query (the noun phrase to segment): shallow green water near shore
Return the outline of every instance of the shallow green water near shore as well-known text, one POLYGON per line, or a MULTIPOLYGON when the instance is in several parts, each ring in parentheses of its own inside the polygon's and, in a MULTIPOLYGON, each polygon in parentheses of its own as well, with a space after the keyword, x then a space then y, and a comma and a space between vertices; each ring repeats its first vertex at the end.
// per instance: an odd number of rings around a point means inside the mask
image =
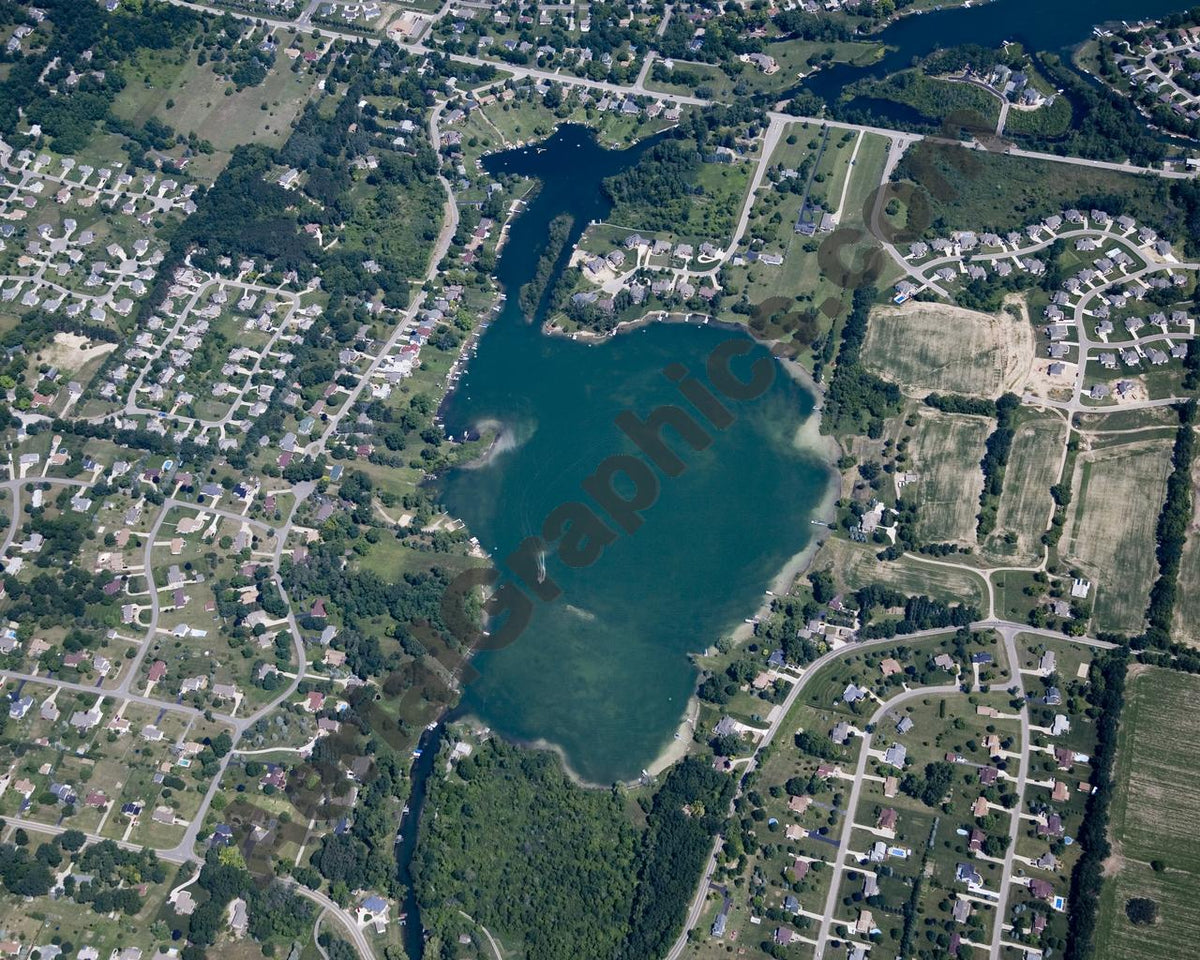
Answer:
MULTIPOLYGON (((484 335, 460 387, 444 408, 447 430, 456 435, 486 419, 502 422, 507 440, 487 465, 455 472, 444 480, 443 498, 508 573, 503 559, 527 536, 538 534, 548 513, 567 500, 591 503, 580 482, 610 455, 639 452, 613 421, 625 409, 643 417, 662 403, 680 404, 713 436, 711 447, 699 453, 667 431, 686 468, 679 476, 658 475, 661 490, 638 531, 618 536, 594 565, 571 570, 551 551, 545 571, 564 591, 553 603, 538 602, 530 625, 510 647, 476 657, 481 677, 469 688, 463 705, 503 734, 522 741, 544 741, 561 747, 571 768, 588 781, 605 782, 636 777, 672 739, 693 688, 696 674, 686 655, 704 648, 756 612, 771 579, 814 535, 811 519, 828 486, 829 468, 817 454, 796 448, 796 432, 812 412, 813 397, 778 368, 770 390, 753 402, 724 401, 736 419, 727 429, 715 430, 686 402, 661 370, 678 362, 705 381, 706 359, 717 345, 733 339, 750 344, 743 334, 700 325, 655 324, 593 346, 544 334, 521 315, 516 292, 533 273, 551 218, 564 211, 574 214, 577 231, 606 212, 599 181, 634 161, 639 151, 606 152, 583 129, 568 127, 539 147, 489 157, 489 170, 538 177, 544 184, 529 208, 514 222, 496 271, 509 296, 503 311, 484 335)), ((765 352, 759 347, 734 363, 734 371, 745 378, 751 361, 765 352)))

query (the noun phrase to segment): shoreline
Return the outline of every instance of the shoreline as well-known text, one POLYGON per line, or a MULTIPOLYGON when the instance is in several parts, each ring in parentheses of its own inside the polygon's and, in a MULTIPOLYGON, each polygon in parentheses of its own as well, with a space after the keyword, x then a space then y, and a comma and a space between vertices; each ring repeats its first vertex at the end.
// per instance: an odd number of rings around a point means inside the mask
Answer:
MULTIPOLYGON (((792 436, 793 447, 815 453, 828 466, 828 478, 825 489, 811 511, 810 519, 817 528, 808 543, 785 561, 764 587, 774 596, 765 596, 751 617, 754 622, 769 616, 774 599, 787 594, 796 580, 809 570, 828 535, 828 526, 836 517, 835 504, 840 492, 840 475, 835 466, 842 450, 834 437, 820 432, 824 392, 804 367, 790 359, 775 357, 787 375, 804 387, 814 398, 813 410, 792 436)), ((694 688, 671 738, 644 767, 644 774, 656 778, 667 771, 691 752, 700 709, 699 699, 694 688)), ((495 733, 525 749, 551 751, 558 756, 564 775, 575 785, 585 789, 609 789, 613 784, 589 781, 573 768, 563 746, 545 738, 526 739, 495 733)), ((742 621, 737 624, 729 635, 734 644, 740 644, 752 637, 755 623, 742 621)), ((482 466, 500 452, 499 435, 486 452, 472 463, 472 469, 482 466)), ((643 777, 616 782, 628 790, 643 785, 643 777)), ((695 669, 695 657, 707 654, 712 648, 715 639, 704 648, 693 652, 688 656, 695 669)), ((496 421, 485 421, 481 425, 498 425, 502 431, 507 429, 496 421)), ((745 329, 737 325, 715 321, 735 330, 745 329)), ((471 713, 470 718, 483 727, 481 719, 471 713)))
MULTIPOLYGON (((588 780, 573 768, 564 748, 560 745, 544 738, 529 739, 503 734, 487 725, 476 713, 472 712, 455 717, 455 723, 467 723, 478 729, 487 728, 495 736, 524 750, 551 752, 557 755, 564 776, 574 785, 587 790, 608 790, 615 784, 631 790, 643 785, 642 778, 604 783, 588 780)), ((671 747, 663 751, 645 771, 652 776, 656 776, 685 756, 692 741, 690 737, 672 742, 671 747), (661 764, 656 770, 655 764, 661 764)), ((689 698, 688 714, 698 716, 699 705, 697 697, 689 698)), ((680 733, 683 727, 691 728, 686 718, 680 726, 680 733)))
POLYGON ((453 469, 476 470, 488 465, 502 453, 515 447, 516 441, 512 430, 501 421, 493 418, 485 418, 472 425, 471 429, 476 431, 481 437, 490 431, 494 433, 486 449, 472 459, 455 465, 453 469))
MULTIPOLYGON (((763 589, 776 596, 787 595, 795 581, 809 569, 828 534, 827 526, 836 516, 834 505, 840 492, 840 475, 835 466, 842 452, 835 438, 820 431, 825 391, 798 362, 774 353, 777 342, 758 338, 748 326, 699 313, 655 311, 621 323, 604 334, 581 330, 571 334, 545 319, 539 327, 543 335, 568 337, 594 346, 620 334, 631 332, 654 323, 671 323, 714 327, 746 335, 772 352, 784 372, 803 387, 813 398, 813 409, 791 438, 793 448, 811 451, 825 463, 829 474, 825 490, 810 512, 810 519, 817 528, 809 541, 783 564, 763 589)), ((691 752, 701 706, 694 687, 671 737, 644 768, 644 775, 659 777, 691 752)), ((481 455, 460 467, 477 470, 493 462, 499 454, 517 445, 510 427, 491 417, 471 426, 476 431, 496 429, 496 436, 481 455)), ((612 785, 589 781, 573 768, 563 746, 546 739, 504 738, 526 749, 549 750, 557 754, 564 774, 572 783, 586 789, 608 789, 612 785)), ((774 597, 766 595, 751 617, 753 622, 739 622, 732 632, 732 640, 738 644, 753 635, 754 623, 769 615, 774 597)), ((501 240, 525 204, 511 204, 501 230, 501 240)), ((623 787, 632 788, 643 784, 643 778, 620 782, 623 787)), ((688 656, 696 670, 694 658, 710 649, 715 639, 704 648, 688 656)), ((470 718, 480 724, 480 719, 472 714, 470 718)), ((499 302, 493 311, 499 316, 499 302)), ((500 304, 507 294, 502 290, 500 304)))

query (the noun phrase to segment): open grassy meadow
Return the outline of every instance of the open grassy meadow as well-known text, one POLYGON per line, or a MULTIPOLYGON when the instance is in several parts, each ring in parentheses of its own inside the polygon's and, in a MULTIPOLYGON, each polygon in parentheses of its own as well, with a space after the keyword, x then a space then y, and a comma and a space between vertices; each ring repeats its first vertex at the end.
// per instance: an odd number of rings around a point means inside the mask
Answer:
POLYGON ((840 589, 854 590, 873 583, 883 584, 909 594, 924 594, 949 603, 969 603, 982 610, 987 605, 982 577, 966 570, 924 563, 909 554, 893 562, 881 563, 875 558, 880 549, 877 545, 857 543, 839 538, 829 538, 821 548, 814 563, 814 569, 830 568, 840 589))
POLYGON ((1141 629, 1149 593, 1157 568, 1154 546, 1156 525, 1165 495, 1165 483, 1170 467, 1171 443, 1164 439, 1117 445, 1081 454, 1077 460, 1073 485, 1073 499, 1061 548, 1069 562, 1082 568, 1095 584, 1094 620, 1096 629, 1134 632, 1141 629))
POLYGON ((1153 223, 1161 218, 1164 206, 1159 184, 1150 179, 1118 172, 993 153, 925 141, 907 152, 897 169, 897 177, 924 186, 928 192, 930 236, 941 236, 957 229, 1008 231, 1059 211, 1083 197, 1118 194, 1126 200, 1126 213, 1153 223))
POLYGON ((995 533, 989 542, 989 551, 1001 554, 1007 562, 1027 561, 1036 562, 1043 550, 1040 539, 1048 526, 1053 505, 1049 490, 1059 479, 1059 472, 1068 429, 1062 418, 1055 414, 1022 411, 1005 474, 1005 484, 999 503, 995 533), (1004 538, 1015 534, 1016 544, 1009 544, 1004 538))
MULTIPOLYGON (((731 295, 743 293, 756 309, 750 324, 764 336, 779 328, 793 331, 797 347, 805 348, 828 329, 831 317, 845 314, 850 298, 822 269, 818 251, 826 235, 807 237, 795 232, 794 225, 800 210, 801 194, 784 191, 765 181, 755 199, 742 241, 764 252, 782 255, 783 264, 758 262, 726 268, 731 295), (835 306, 841 300, 843 308, 827 313, 821 308, 828 302, 835 306), (814 310, 809 320, 800 314, 814 310)), ((863 226, 863 207, 880 182, 886 153, 886 139, 872 135, 863 136, 851 167, 856 137, 832 133, 815 172, 810 198, 839 211, 839 226, 851 229, 863 226)), ((814 163, 821 135, 815 125, 792 124, 771 157, 771 166, 800 170, 805 162, 814 163)), ((745 323, 745 316, 725 309, 721 319, 745 323)), ((847 262, 867 246, 863 243, 843 252, 847 262)), ((736 302, 734 296, 726 297, 728 307, 736 302)), ((804 362, 808 352, 801 349, 800 358, 804 362)))
MULTIPOLYGON (((1179 576, 1173 635, 1175 639, 1196 645, 1200 643, 1200 504, 1193 493, 1193 518, 1184 547, 1179 576)), ((1193 492, 1200 481, 1200 463, 1193 466, 1193 492)))
POLYGON ((954 542, 971 545, 975 544, 975 528, 983 477, 979 464, 987 436, 993 426, 991 421, 980 417, 943 414, 927 408, 917 410, 917 425, 904 434, 910 437, 910 469, 917 474, 919 480, 902 491, 903 498, 914 500, 918 505, 919 538, 925 542, 954 542))
MULTIPOLYGON (((293 73, 293 62, 281 53, 261 85, 245 87, 238 92, 230 81, 215 74, 210 64, 200 65, 189 55, 143 51, 135 64, 136 75, 119 95, 113 109, 117 116, 140 126, 152 117, 169 124, 180 134, 193 133, 212 144, 216 153, 198 155, 192 163, 200 175, 213 178, 224 166, 231 150, 238 144, 261 143, 273 147, 282 146, 290 132, 292 123, 310 97, 318 77, 311 68, 303 67, 293 73)), ((316 43, 307 37, 301 41, 306 50, 316 43)), ((290 42, 290 36, 281 33, 281 40, 290 42)))
POLYGON ((872 313, 863 353, 864 366, 883 377, 899 384, 904 391, 920 398, 931 392, 950 392, 994 398, 1008 390, 1018 390, 1031 368, 1035 352, 1033 329, 1025 319, 1008 313, 986 314, 945 304, 911 301, 899 306, 880 307, 872 313))
POLYGON ((1195 788, 1195 771, 1200 765, 1200 717, 1193 707, 1200 695, 1200 677, 1141 665, 1133 667, 1127 682, 1125 708, 1121 718, 1115 776, 1118 786, 1111 809, 1110 834, 1114 854, 1108 865, 1095 952, 1096 960, 1154 960, 1194 955, 1194 932, 1200 928, 1200 903, 1194 894, 1200 881, 1200 838, 1193 827, 1200 813, 1200 799, 1195 788), (1150 926, 1132 924, 1124 912, 1128 899, 1147 896, 1158 904, 1158 921, 1150 926), (1150 867, 1153 861, 1160 861, 1161 872, 1150 867))

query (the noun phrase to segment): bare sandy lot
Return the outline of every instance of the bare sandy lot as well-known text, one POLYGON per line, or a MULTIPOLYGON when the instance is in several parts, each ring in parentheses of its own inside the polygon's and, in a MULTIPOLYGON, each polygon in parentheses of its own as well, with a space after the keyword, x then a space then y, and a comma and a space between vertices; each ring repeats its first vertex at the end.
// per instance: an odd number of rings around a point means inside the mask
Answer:
POLYGON ((931 392, 951 392, 995 398, 1008 390, 1019 392, 1031 373, 1036 351, 1034 332, 1022 305, 1016 306, 1019 317, 1003 310, 996 314, 980 313, 948 304, 911 301, 899 306, 879 307, 872 315, 863 352, 863 363, 876 374, 899 384, 905 392, 920 398, 931 392))
POLYGON ((86 337, 68 332, 57 332, 51 342, 38 353, 43 361, 56 366, 65 373, 73 373, 95 359, 115 350, 116 344, 99 341, 93 341, 86 337))

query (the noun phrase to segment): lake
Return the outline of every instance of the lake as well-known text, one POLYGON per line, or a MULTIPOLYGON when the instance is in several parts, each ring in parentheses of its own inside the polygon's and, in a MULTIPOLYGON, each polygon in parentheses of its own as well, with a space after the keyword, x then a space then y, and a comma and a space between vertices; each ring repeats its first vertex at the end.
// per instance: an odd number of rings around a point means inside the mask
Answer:
POLYGON ((1020 42, 1029 51, 1062 53, 1088 39, 1093 26, 1126 20, 1154 19, 1191 8, 1192 4, 1175 0, 1087 0, 993 0, 989 3, 904 16, 871 38, 885 44, 887 51, 879 61, 865 68, 843 64, 818 71, 804 80, 802 87, 834 103, 844 86, 867 77, 880 77, 911 66, 913 61, 937 50, 967 44, 996 48, 1006 41, 1020 42))
MULTIPOLYGON (((563 589, 556 601, 538 604, 529 627, 507 648, 476 656, 480 677, 467 690, 462 706, 508 738, 559 747, 572 771, 596 784, 635 778, 672 741, 697 679, 687 654, 702 650, 755 613, 772 578, 813 539, 812 517, 830 482, 830 467, 796 439, 813 410, 813 396, 776 366, 776 377, 764 395, 750 402, 726 401, 735 421, 725 429, 709 428, 712 445, 698 453, 667 431, 686 468, 676 477, 657 472, 661 490, 639 530, 618 536, 591 566, 572 570, 550 552, 545 574, 563 589)), ((678 404, 703 423, 662 370, 679 363, 704 380, 708 354, 730 339, 752 346, 745 334, 697 324, 653 324, 594 345, 545 335, 522 315, 516 296, 545 246, 548 222, 563 211, 575 215, 573 242, 589 220, 608 213, 600 182, 636 160, 644 146, 624 151, 605 151, 583 127, 565 127, 543 145, 494 155, 485 161, 491 174, 515 173, 542 181, 541 190, 515 222, 496 269, 509 300, 482 338, 468 371, 443 409, 447 430, 456 436, 485 421, 503 423, 505 441, 485 465, 455 471, 443 480, 442 497, 451 513, 463 518, 506 576, 511 573, 503 559, 526 537, 538 534, 548 513, 567 501, 587 500, 580 483, 609 456, 639 452, 613 421, 627 410, 643 418, 661 404, 678 404)), ((732 365, 740 373, 765 350, 753 346, 754 354, 732 365)))

